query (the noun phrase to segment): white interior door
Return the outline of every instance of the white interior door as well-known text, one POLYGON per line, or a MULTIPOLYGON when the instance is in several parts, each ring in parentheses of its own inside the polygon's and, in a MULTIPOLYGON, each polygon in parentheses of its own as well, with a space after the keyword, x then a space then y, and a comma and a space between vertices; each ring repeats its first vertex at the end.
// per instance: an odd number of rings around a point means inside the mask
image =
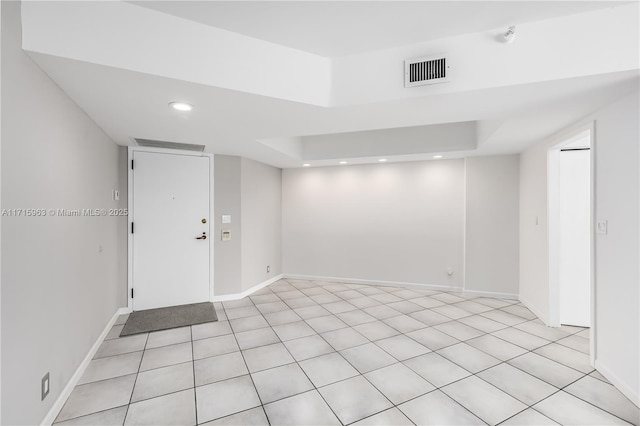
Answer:
POLYGON ((133 202, 132 266, 133 310, 140 310, 208 301, 210 285, 210 246, 209 242, 210 180, 210 157, 134 151, 132 176, 133 202))
POLYGON ((559 161, 559 212, 560 216, 559 229, 559 279, 560 301, 559 319, 561 324, 590 327, 590 309, 591 305, 590 296, 591 277, 590 232, 591 228, 590 205, 590 150, 570 150, 560 152, 559 161))

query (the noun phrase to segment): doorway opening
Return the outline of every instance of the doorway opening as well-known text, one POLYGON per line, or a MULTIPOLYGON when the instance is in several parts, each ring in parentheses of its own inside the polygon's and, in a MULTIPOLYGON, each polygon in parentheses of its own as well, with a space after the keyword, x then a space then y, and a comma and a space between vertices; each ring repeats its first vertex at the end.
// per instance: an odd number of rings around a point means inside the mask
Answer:
POLYGON ((594 266, 593 195, 593 126, 591 125, 560 141, 549 149, 548 156, 548 225, 549 281, 549 326, 556 327, 565 325, 591 328, 591 356, 593 360, 594 336, 592 326, 594 322, 594 266))

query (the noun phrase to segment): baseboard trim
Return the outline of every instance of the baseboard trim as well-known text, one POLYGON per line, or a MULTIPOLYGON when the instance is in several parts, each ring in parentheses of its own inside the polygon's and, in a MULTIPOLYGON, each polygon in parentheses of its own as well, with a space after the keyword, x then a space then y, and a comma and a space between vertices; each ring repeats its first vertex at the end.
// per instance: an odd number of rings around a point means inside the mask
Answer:
POLYGON ((536 308, 529 302, 525 299, 520 296, 518 297, 517 297, 520 302, 535 315, 539 319, 546 325, 549 326, 549 323, 546 317, 542 315, 540 311, 536 308))
POLYGON ((637 391, 635 391, 615 374, 611 370, 611 369, 596 359, 595 363, 595 367, 603 376, 635 405, 640 408, 640 396, 637 391))
POLYGON ((311 276, 312 275, 284 274, 284 279, 295 279, 311 281, 318 281, 335 282, 353 284, 361 284, 383 286, 397 287, 414 288, 430 290, 452 292, 461 292, 463 291, 462 287, 456 286, 448 286, 419 283, 385 281, 361 279, 337 277, 311 276))
POLYGON ((234 300, 238 300, 250 295, 259 290, 273 283, 278 281, 283 278, 284 274, 280 274, 268 280, 258 284, 243 292, 225 295, 215 296, 212 299, 213 302, 221 302, 234 300))
POLYGON ((40 424, 46 426, 52 425, 61 410, 91 361, 102 343, 120 315, 129 313, 130 309, 126 307, 117 310, 107 324, 81 363, 78 367, 45 417, 40 424))
POLYGON ((511 293, 497 292, 470 290, 464 289, 462 293, 483 297, 488 297, 505 299, 518 300, 518 294, 511 293))

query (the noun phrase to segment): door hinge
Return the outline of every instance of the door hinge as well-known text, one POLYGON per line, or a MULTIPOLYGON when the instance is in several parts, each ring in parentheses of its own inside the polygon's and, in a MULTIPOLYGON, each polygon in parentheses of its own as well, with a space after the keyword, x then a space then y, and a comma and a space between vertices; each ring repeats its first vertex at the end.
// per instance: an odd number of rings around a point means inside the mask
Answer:
POLYGON ((131 222, 131 232, 133 235, 134 231, 134 222, 131 222))
POLYGON ((134 298, 134 290, 132 287, 131 292, 131 298, 134 298))
POLYGON ((131 160, 131 168, 133 171, 134 167, 134 160, 131 160))

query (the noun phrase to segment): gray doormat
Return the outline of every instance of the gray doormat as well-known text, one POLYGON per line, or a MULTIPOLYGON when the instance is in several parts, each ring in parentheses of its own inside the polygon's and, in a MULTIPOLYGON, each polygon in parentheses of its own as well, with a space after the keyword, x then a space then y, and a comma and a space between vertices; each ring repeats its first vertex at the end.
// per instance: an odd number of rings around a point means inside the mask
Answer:
POLYGON ((132 312, 126 322, 120 334, 120 337, 147 332, 156 331, 210 322, 217 321, 217 317, 213 303, 209 302, 200 303, 139 311, 132 312))

